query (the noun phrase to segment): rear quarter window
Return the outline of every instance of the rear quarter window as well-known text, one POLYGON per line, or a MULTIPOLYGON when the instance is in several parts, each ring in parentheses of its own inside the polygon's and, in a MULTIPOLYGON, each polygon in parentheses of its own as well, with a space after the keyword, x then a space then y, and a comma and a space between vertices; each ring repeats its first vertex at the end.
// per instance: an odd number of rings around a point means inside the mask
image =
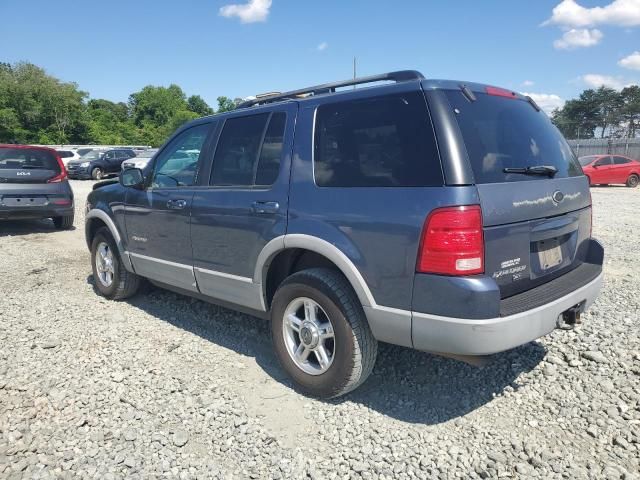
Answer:
POLYGON ((446 92, 449 101, 460 128, 474 175, 476 183, 494 183, 548 179, 548 177, 503 172, 505 168, 518 168, 534 166, 553 166, 558 170, 553 178, 564 178, 582 175, 581 167, 565 139, 542 111, 538 111, 530 104, 524 100, 507 98, 475 92, 476 100, 472 102, 466 99, 461 91, 452 90, 446 92))
POLYGON ((314 173, 316 184, 321 187, 400 187, 443 186, 443 176, 433 129, 423 95, 419 92, 410 92, 366 99, 332 103, 319 106, 316 113, 314 156, 314 173))

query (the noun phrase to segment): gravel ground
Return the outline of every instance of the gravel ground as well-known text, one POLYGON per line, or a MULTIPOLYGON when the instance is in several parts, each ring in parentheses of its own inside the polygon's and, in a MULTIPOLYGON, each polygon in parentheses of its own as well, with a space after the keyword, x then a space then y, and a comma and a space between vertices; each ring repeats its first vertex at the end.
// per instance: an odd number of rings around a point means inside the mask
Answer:
POLYGON ((598 300, 576 331, 559 330, 542 340, 493 357, 487 366, 479 368, 424 353, 383 344, 373 375, 359 390, 335 402, 309 400, 293 391, 271 352, 267 322, 156 289, 121 303, 109 302, 94 294, 88 253, 83 238, 83 206, 92 182, 72 182, 77 198, 76 231, 56 232, 49 222, 4 223, 0 232, 0 478, 353 478, 376 479, 415 478, 492 478, 503 477, 640 479, 640 339, 638 294, 640 255, 640 190, 613 187, 593 189, 595 234, 606 246, 606 284, 598 300))

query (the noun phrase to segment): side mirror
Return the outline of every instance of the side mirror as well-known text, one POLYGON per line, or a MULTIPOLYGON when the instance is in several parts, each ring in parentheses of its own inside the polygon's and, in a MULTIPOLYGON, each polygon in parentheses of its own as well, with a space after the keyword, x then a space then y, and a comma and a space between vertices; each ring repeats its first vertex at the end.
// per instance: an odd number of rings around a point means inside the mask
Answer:
POLYGON ((598 164, 594 164, 593 167, 595 169, 596 169, 600 166, 598 164))
POLYGON ((137 168, 128 168, 130 169, 123 170, 120 174, 119 180, 121 185, 125 187, 131 188, 142 189, 144 186, 144 175, 141 169, 137 168))

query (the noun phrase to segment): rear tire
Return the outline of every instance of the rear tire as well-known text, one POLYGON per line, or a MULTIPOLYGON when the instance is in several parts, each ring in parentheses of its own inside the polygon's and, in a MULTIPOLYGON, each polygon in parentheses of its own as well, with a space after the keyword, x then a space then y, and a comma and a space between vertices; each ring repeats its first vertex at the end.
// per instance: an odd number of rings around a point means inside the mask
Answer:
POLYGON ((141 278, 125 269, 116 244, 108 228, 104 227, 98 230, 92 242, 91 253, 91 259, 94 281, 99 294, 107 298, 114 300, 120 300, 128 298, 134 295, 140 286, 141 278))
POLYGON ((102 169, 99 167, 94 167, 91 171, 91 176, 93 180, 100 180, 104 177, 104 173, 102 169))
POLYGON ((324 268, 313 268, 296 273, 285 280, 276 291, 272 304, 271 315, 272 338, 276 355, 283 368, 303 393, 316 397, 329 398, 341 396, 355 389, 365 381, 372 371, 377 355, 377 342, 370 329, 361 304, 350 285, 340 272, 324 268))
POLYGON ((74 220, 74 214, 68 216, 54 217, 52 218, 55 228, 61 230, 68 230, 73 228, 74 220))
POLYGON ((626 186, 632 188, 633 188, 637 187, 640 182, 640 178, 637 174, 633 174, 628 177, 628 178, 626 182, 626 186))

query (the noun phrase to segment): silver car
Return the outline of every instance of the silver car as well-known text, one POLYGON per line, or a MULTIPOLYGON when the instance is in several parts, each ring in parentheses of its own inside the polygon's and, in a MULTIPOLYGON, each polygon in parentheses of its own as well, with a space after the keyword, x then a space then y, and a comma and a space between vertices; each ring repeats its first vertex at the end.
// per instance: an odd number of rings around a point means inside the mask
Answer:
POLYGON ((149 162, 158 151, 160 149, 148 149, 138 153, 137 156, 130 159, 124 161, 121 166, 122 170, 132 168, 136 168, 143 169, 149 162))

